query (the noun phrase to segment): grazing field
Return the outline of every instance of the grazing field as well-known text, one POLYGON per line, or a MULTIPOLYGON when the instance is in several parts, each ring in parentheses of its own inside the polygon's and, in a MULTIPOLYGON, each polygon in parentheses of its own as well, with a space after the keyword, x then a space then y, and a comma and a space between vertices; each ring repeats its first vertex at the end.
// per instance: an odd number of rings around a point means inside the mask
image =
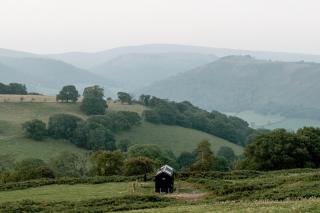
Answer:
MULTIPOLYGON (((35 103, 19 102, 15 103, 11 102, 0 103, 0 154, 12 154, 18 160, 31 157, 46 160, 65 151, 80 153, 85 153, 86 151, 75 146, 63 140, 46 139, 45 141, 35 141, 25 138, 21 128, 21 124, 26 121, 33 119, 39 119, 47 121, 51 115, 59 113, 66 113, 75 115, 85 119, 88 117, 79 110, 79 103, 74 104, 56 103, 57 102, 49 103, 35 103)), ((122 133, 116 136, 116 139, 128 138, 134 143, 154 143, 168 149, 172 149, 177 154, 183 151, 190 151, 195 148, 196 144, 201 140, 206 138, 210 140, 213 149, 217 151, 218 147, 224 145, 232 147, 237 154, 242 153, 242 147, 232 144, 225 140, 199 131, 175 126, 157 125, 149 123, 144 123, 140 126, 135 128, 128 132, 122 133)), ((109 103, 109 110, 121 110, 134 111, 141 114, 145 107, 136 104, 132 105, 125 105, 118 103, 109 103)))
POLYGON ((123 139, 129 139, 134 144, 156 144, 167 149, 172 150, 176 155, 184 151, 193 151, 196 147, 198 142, 204 139, 208 139, 211 145, 212 150, 217 151, 222 146, 226 146, 230 147, 234 150, 236 154, 241 154, 243 151, 243 147, 239 146, 221 138, 196 130, 192 129, 185 128, 177 126, 170 126, 157 124, 153 124, 148 122, 143 122, 141 126, 135 127, 129 131, 118 134, 117 137, 118 140, 123 139))

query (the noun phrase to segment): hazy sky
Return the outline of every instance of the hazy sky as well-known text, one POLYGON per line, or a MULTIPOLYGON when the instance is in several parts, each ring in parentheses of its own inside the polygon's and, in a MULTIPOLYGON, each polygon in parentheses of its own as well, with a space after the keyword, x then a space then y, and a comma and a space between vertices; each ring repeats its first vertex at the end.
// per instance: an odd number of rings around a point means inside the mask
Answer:
POLYGON ((320 54, 320 0, 314 0, 0 0, 0 48, 7 48, 42 53, 46 53, 70 51, 95 51, 107 49, 119 46, 153 43, 172 43, 241 49, 298 52, 320 54))

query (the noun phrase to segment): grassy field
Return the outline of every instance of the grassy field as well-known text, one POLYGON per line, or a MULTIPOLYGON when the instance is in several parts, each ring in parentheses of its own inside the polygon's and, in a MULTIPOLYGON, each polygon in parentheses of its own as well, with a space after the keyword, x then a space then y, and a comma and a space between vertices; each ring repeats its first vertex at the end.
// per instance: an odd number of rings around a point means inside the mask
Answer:
MULTIPOLYGON (((54 185, 44 186, 26 189, 23 190, 5 191, 0 192, 0 203, 18 201, 28 199, 35 201, 79 201, 83 200, 104 198, 117 197, 133 194, 131 189, 133 182, 122 182, 118 183, 91 184, 62 185, 54 185)), ((153 183, 148 183, 143 185, 139 184, 139 187, 136 187, 134 194, 144 194, 144 195, 153 193, 153 183)))
MULTIPOLYGON (((4 102, 0 104, 0 154, 5 154, 9 153, 14 155, 15 159, 19 160, 30 157, 38 158, 46 160, 65 151, 80 153, 85 153, 86 151, 71 144, 66 141, 49 139, 40 142, 31 140, 24 137, 21 127, 23 122, 33 119, 39 119, 47 121, 51 115, 59 113, 66 113, 75 115, 85 119, 88 117, 79 110, 79 103, 73 104, 68 104, 52 102, 33 103, 23 102, 4 102)), ((201 140, 206 138, 210 140, 213 149, 216 150, 222 145, 231 146, 238 154, 242 152, 242 147, 233 144, 220 138, 198 131, 175 126, 155 125, 148 123, 144 123, 140 126, 135 128, 128 132, 120 134, 115 139, 129 138, 134 143, 154 143, 173 150, 176 154, 182 151, 190 151, 195 148, 196 144, 201 140)), ((144 109, 142 105, 124 105, 113 102, 109 104, 109 110, 119 111, 120 110, 134 111, 141 114, 144 109)))
POLYGON ((209 213, 214 212, 225 213, 229 212, 234 213, 268 213, 272 212, 281 213, 285 213, 290 212, 290 213, 313 212, 319 212, 320 206, 320 199, 302 199, 304 200, 288 201, 264 201, 242 202, 225 202, 194 205, 196 204, 186 205, 181 205, 162 208, 147 209, 143 210, 124 211, 123 213, 184 213, 209 213))
POLYGON ((288 170, 269 172, 263 172, 243 171, 223 173, 209 173, 205 176, 189 178, 187 181, 176 180, 176 187, 180 189, 169 195, 159 195, 153 192, 154 183, 129 182, 107 183, 98 184, 52 185, 9 191, 0 191, 0 212, 1 210, 1 204, 16 206, 21 206, 23 200, 30 200, 23 204, 24 209, 33 207, 37 209, 48 206, 48 208, 63 209, 67 212, 73 211, 76 206, 77 211, 84 212, 96 210, 102 212, 109 210, 111 205, 119 206, 118 211, 128 209, 137 209, 123 212, 139 212, 143 213, 166 212, 195 212, 199 213, 216 212, 319 212, 320 206, 320 189, 319 184, 320 170, 304 169, 299 169, 295 170, 288 170), (156 201, 147 201, 135 200, 135 197, 126 197, 129 196, 156 196, 158 204, 154 203, 156 201), (227 198, 223 201, 216 198, 223 196, 227 198), (122 201, 128 200, 126 206, 122 206, 122 201), (135 191, 133 191, 132 184, 136 184, 135 191), (160 200, 165 198, 172 200, 170 201, 160 200), (111 204, 107 199, 112 199, 111 204), (268 194, 273 196, 265 196, 268 194))
POLYGON ((183 151, 191 151, 195 149, 198 142, 204 139, 208 139, 211 144, 212 150, 217 151, 222 146, 226 146, 230 147, 234 150, 236 154, 241 154, 244 148, 229 142, 223 139, 197 130, 185 128, 177 126, 171 126, 155 124, 144 122, 141 126, 135 127, 129 131, 121 133, 117 136, 117 140, 124 139, 129 139, 132 143, 137 144, 156 144, 167 149, 174 151, 175 154, 179 154, 183 151))
POLYGON ((85 118, 87 117, 80 112, 78 104, 45 103, 44 103, 0 103, 0 154, 10 154, 14 155, 15 159, 18 160, 31 157, 47 160, 60 153, 66 151, 77 153, 85 153, 85 150, 79 148, 63 140, 58 140, 48 139, 44 141, 36 141, 25 138, 21 128, 21 124, 26 121, 33 119, 39 119, 47 121, 51 115, 59 113, 69 113, 85 118))

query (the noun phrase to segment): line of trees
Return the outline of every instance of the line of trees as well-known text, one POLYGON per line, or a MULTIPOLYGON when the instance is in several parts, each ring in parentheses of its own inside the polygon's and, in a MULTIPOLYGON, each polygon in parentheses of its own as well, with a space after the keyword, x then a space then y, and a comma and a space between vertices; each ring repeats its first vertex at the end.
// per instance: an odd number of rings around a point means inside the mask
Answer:
MULTIPOLYGON (((86 121, 74 115, 66 114, 58 114, 50 116, 49 119, 48 125, 42 121, 37 119, 25 122, 21 125, 27 137, 36 140, 42 140, 46 137, 51 137, 57 139, 65 139, 78 146, 90 150, 109 150, 111 151, 116 149, 114 134, 117 132, 128 130, 134 126, 140 124, 141 118, 136 112, 119 111, 117 112, 108 112, 104 115, 100 115, 90 116, 86 121)), ((123 141, 122 143, 122 148, 125 149, 123 141)))
MULTIPOLYGON (((111 151, 103 150, 99 150, 88 154, 79 153, 63 152, 52 158, 47 162, 34 158, 28 158, 21 161, 15 162, 13 155, 0 155, 0 183, 23 181, 27 180, 45 178, 70 177, 107 176, 121 175, 122 176, 132 176, 143 175, 145 181, 148 174, 152 173, 163 164, 169 164, 187 171, 203 172, 215 170, 224 171, 230 169, 225 163, 220 161, 225 158, 219 155, 215 156, 211 150, 208 141, 204 141, 200 142, 197 148, 186 158, 186 153, 182 154, 177 159, 171 151, 160 149, 157 145, 147 144, 137 144, 130 147, 127 152, 123 152, 119 149, 111 151)), ((231 148, 234 157, 227 159, 231 161, 235 156, 231 148)))
POLYGON ((168 125, 176 125, 188 128, 196 129, 223 138, 232 142, 240 145, 244 145, 248 143, 251 135, 257 131, 249 127, 248 123, 241 119, 237 117, 231 116, 227 116, 223 114, 216 111, 209 112, 194 106, 189 102, 185 101, 179 103, 162 99, 148 95, 141 95, 139 99, 140 103, 152 109, 144 111, 144 116, 145 120, 154 123, 160 123, 168 125))
POLYGON ((12 83, 6 84, 0 83, 0 94, 13 94, 22 95, 26 95, 28 94, 26 86, 24 84, 16 83, 12 83))

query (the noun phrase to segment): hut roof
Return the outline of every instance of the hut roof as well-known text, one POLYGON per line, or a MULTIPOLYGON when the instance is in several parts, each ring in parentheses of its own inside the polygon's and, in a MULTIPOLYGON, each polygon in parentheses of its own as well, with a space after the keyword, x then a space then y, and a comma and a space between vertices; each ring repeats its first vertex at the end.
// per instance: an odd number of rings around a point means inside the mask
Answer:
POLYGON ((162 173, 166 173, 170 176, 173 176, 174 171, 173 168, 168 165, 165 165, 163 166, 157 171, 156 176, 162 173))

